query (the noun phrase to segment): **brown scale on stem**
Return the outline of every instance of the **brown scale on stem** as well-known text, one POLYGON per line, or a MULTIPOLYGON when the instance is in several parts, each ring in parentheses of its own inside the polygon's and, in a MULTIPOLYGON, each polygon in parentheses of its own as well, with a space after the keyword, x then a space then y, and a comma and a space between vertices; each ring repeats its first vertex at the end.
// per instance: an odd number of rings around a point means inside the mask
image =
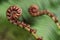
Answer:
POLYGON ((46 10, 41 11, 45 14, 42 15, 47 15, 52 18, 52 19, 57 25, 60 30, 60 24, 56 16, 52 13, 47 10, 46 10))
POLYGON ((25 23, 26 22, 22 22, 18 21, 18 18, 21 17, 22 11, 22 9, 14 5, 12 6, 10 6, 7 10, 6 15, 9 21, 14 24, 26 29, 28 31, 31 33, 32 33, 32 35, 36 38, 37 38, 36 33, 36 31, 34 29, 30 28, 30 25, 25 23))
POLYGON ((37 40, 42 40, 42 38, 37 38, 37 40))

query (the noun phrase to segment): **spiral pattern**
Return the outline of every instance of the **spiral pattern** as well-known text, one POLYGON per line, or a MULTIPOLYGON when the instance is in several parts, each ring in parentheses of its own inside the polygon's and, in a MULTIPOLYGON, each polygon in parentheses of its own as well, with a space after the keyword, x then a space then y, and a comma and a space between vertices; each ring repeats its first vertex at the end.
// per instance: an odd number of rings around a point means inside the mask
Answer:
POLYGON ((28 8, 29 13, 33 16, 38 16, 39 14, 39 7, 36 5, 31 5, 29 9, 28 8))
MULTIPOLYGON (((28 31, 31 33, 32 33, 32 34, 36 39, 37 40, 42 40, 42 39, 36 36, 36 30, 35 30, 31 28, 30 29, 30 25, 25 23, 25 22, 22 21, 21 23, 18 19, 20 16, 21 18, 22 10, 22 9, 14 5, 12 6, 10 6, 7 10, 6 14, 9 21, 14 24, 26 29, 28 31)), ((36 9, 35 11, 37 11, 36 9)), ((35 8, 34 7, 34 9, 35 9, 35 8)))
POLYGON ((52 18, 52 19, 57 25, 60 30, 60 24, 56 16, 52 13, 47 10, 38 10, 38 6, 36 5, 34 6, 34 5, 30 6, 30 8, 28 10, 31 15, 36 17, 36 16, 47 15, 52 18), (34 10, 36 10, 35 12, 34 10), (34 9, 35 8, 35 9, 34 9), (34 12, 33 11, 34 11, 34 12))

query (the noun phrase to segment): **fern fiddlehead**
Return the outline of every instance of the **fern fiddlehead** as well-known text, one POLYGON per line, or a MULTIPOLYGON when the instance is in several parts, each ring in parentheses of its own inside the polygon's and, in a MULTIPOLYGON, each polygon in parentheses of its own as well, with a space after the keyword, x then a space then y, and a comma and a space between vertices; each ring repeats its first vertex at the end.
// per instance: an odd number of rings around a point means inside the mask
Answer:
POLYGON ((21 15, 22 13, 22 9, 14 5, 12 6, 10 6, 7 10, 7 14, 6 12, 7 17, 10 22, 19 26, 23 28, 24 28, 31 33, 32 33, 32 34, 36 39, 37 40, 43 40, 36 35, 36 31, 34 29, 30 28, 30 25, 25 23, 26 22, 22 22, 18 21, 18 19, 21 15))
POLYGON ((55 22, 59 29, 60 29, 60 24, 56 16, 52 13, 47 10, 39 10, 39 7, 37 5, 34 5, 30 6, 30 8, 28 10, 31 15, 35 17, 38 16, 47 15, 55 22))
MULTIPOLYGON (((22 22, 17 19, 22 15, 22 9, 14 5, 12 6, 10 6, 7 10, 7 14, 6 14, 8 19, 11 23, 15 24, 23 28, 24 28, 31 33, 32 33, 32 34, 36 39, 37 40, 42 40, 42 38, 40 38, 36 35, 36 31, 34 29, 30 28, 30 25, 25 23, 26 22, 22 22)), ((57 25, 60 30, 60 24, 58 20, 55 15, 47 10, 39 10, 38 6, 34 5, 33 5, 31 6, 30 6, 29 10, 28 10, 31 15, 37 17, 35 16, 47 15, 53 19, 53 20, 57 25)))

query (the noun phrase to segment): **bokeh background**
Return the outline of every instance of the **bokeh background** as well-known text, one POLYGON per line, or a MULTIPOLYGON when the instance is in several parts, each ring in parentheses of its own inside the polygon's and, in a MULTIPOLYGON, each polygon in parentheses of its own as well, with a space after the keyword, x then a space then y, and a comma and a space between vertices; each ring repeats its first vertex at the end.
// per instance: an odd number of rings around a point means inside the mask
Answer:
POLYGON ((60 40, 60 30, 57 28, 57 25, 54 23, 54 21, 48 16, 47 15, 39 16, 39 17, 33 17, 29 14, 28 9, 30 5, 35 4, 38 5, 40 10, 43 10, 46 9, 52 12, 53 13, 56 15, 60 23, 60 0, 0 0, 0 40, 37 40, 34 38, 34 36, 32 36, 32 34, 31 34, 29 32, 22 28, 21 28, 19 26, 16 26, 17 25, 12 24, 7 20, 7 17, 6 17, 6 11, 10 5, 11 6, 11 5, 16 5, 22 8, 23 11, 22 11, 22 16, 23 16, 23 18, 22 17, 21 18, 19 18, 21 21, 24 21, 25 20, 26 23, 29 23, 31 25, 31 27, 37 30, 37 35, 40 36, 43 38, 43 40, 60 40), (24 19, 23 19, 24 18, 24 19))

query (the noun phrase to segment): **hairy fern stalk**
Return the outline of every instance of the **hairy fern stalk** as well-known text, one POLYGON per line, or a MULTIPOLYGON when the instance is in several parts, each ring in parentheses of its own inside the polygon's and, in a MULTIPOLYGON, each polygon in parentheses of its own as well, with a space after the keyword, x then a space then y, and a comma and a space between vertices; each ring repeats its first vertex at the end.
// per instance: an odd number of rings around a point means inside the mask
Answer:
POLYGON ((60 23, 60 1, 58 0, 0 0, 0 40, 36 40, 36 39, 31 33, 26 30, 25 29, 13 24, 8 21, 6 16, 6 12, 9 7, 9 6, 14 5, 16 5, 22 8, 22 17, 19 18, 19 20, 24 21, 28 24, 32 25, 31 26, 31 28, 36 29, 37 32, 35 33, 44 40, 60 40, 60 29, 58 29, 56 24, 54 22, 49 16, 45 15, 40 16, 36 17, 33 17, 29 14, 28 9, 32 4, 35 4, 39 6, 39 10, 43 10, 46 9, 53 13, 54 15, 55 13, 55 15, 59 21, 60 23))

